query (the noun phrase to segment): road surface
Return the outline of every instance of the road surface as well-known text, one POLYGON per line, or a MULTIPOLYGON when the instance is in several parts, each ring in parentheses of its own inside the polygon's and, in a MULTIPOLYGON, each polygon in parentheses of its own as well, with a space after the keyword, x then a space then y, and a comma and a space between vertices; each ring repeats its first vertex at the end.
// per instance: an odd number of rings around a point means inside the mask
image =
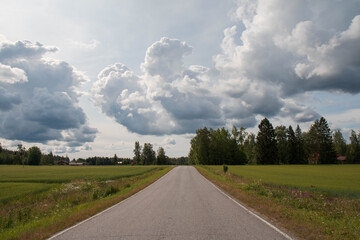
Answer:
POLYGON ((228 197, 202 176, 198 172, 194 167, 185 166, 175 168, 156 182, 135 195, 131 197, 98 215, 83 222, 54 236, 50 240, 93 239, 109 240, 122 239, 217 239, 289 239, 288 236, 247 211, 236 202, 228 197))

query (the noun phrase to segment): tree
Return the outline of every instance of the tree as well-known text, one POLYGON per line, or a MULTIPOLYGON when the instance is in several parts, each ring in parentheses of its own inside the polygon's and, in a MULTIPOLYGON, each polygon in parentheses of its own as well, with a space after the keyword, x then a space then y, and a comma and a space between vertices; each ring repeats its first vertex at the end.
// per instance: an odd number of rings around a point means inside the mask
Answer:
POLYGON ((38 147, 34 146, 28 149, 28 164, 31 165, 38 165, 40 164, 41 156, 42 156, 41 151, 38 147))
POLYGON ((159 147, 158 151, 157 152, 157 165, 166 165, 167 163, 167 159, 169 158, 165 155, 165 151, 163 147, 159 147))
POLYGON ((285 126, 277 126, 275 129, 275 136, 277 144, 278 154, 278 162, 282 164, 286 164, 289 163, 289 152, 288 147, 287 130, 285 126))
POLYGON ((140 156, 140 163, 143 165, 148 165, 155 164, 156 159, 155 152, 153 149, 153 148, 152 144, 148 143, 144 143, 144 144, 141 155, 140 156))
POLYGON ((257 159, 257 163, 262 164, 274 164, 278 163, 277 158, 277 144, 275 136, 275 132, 273 127, 269 120, 265 117, 260 123, 258 126, 259 127, 259 131, 256 138, 257 159))
POLYGON ((306 159, 307 159, 305 155, 305 148, 303 134, 299 125, 297 125, 297 127, 295 131, 296 145, 296 158, 295 163, 300 164, 304 164, 308 163, 306 159))
POLYGON ((299 163, 297 157, 297 140, 294 132, 292 126, 289 126, 286 132, 287 138, 287 145, 288 163, 291 164, 297 164, 299 163))
POLYGON ((20 156, 20 160, 21 160, 23 167, 25 163, 25 156, 24 156, 26 152, 25 146, 24 148, 22 145, 23 144, 18 144, 17 149, 18 147, 18 152, 20 156))
POLYGON ((256 140, 255 142, 256 137, 254 133, 250 133, 247 137, 244 142, 244 152, 246 156, 248 164, 256 164, 256 140))
POLYGON ((333 135, 334 141, 334 147, 337 154, 344 156, 346 153, 346 142, 340 130, 336 130, 333 135))
POLYGON ((323 164, 332 164, 336 163, 337 159, 336 158, 336 154, 334 149, 332 136, 331 131, 325 118, 321 116, 320 120, 316 120, 309 130, 308 137, 309 144, 312 156, 317 155, 318 157, 318 163, 323 164))
POLYGON ((236 140, 237 144, 241 145, 239 146, 243 146, 243 145, 248 134, 246 131, 246 128, 242 127, 241 126, 239 130, 235 127, 237 126, 233 126, 232 131, 233 138, 236 140))
POLYGON ((348 162, 351 163, 360 163, 360 132, 359 132, 358 136, 354 130, 351 130, 351 133, 349 139, 350 139, 350 143, 348 148, 347 150, 347 154, 348 162))
POLYGON ((43 165, 54 165, 54 157, 51 151, 50 153, 46 155, 42 155, 41 158, 40 164, 43 165))
POLYGON ((209 130, 205 127, 203 129, 199 129, 196 131, 196 135, 193 139, 192 137, 190 144, 191 144, 189 155, 189 163, 192 164, 207 164, 207 163, 209 159, 210 139, 210 134, 209 130))
POLYGON ((134 155, 133 160, 135 164, 140 164, 140 162, 141 158, 140 160, 141 152, 141 147, 138 141, 136 141, 135 144, 134 151, 133 149, 134 155))

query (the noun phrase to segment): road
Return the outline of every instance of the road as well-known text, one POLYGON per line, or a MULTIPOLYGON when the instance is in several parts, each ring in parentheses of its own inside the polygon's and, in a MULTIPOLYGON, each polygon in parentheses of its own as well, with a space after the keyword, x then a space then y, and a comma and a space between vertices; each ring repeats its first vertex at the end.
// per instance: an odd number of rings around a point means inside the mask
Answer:
POLYGON ((242 207, 236 202, 223 193, 201 175, 194 167, 185 166, 175 168, 156 182, 135 195, 96 216, 85 221, 51 238, 51 240, 92 239, 112 240, 117 239, 216 239, 288 239, 286 235, 257 217, 242 207))

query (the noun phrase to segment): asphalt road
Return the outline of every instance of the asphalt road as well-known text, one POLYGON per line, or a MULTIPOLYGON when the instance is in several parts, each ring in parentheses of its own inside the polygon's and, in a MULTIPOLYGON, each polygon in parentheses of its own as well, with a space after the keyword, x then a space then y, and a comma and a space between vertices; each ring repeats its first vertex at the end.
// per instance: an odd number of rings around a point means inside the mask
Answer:
POLYGON ((102 213, 56 235, 51 239, 61 240, 84 239, 191 239, 290 239, 282 233, 249 212, 223 193, 197 172, 196 168, 185 166, 175 168, 156 182, 135 195, 107 210, 102 213))

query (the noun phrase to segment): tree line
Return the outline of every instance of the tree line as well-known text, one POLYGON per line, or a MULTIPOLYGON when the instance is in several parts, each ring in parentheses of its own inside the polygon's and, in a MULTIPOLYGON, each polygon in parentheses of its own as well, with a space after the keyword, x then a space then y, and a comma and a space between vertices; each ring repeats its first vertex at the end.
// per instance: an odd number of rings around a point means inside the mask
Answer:
POLYGON ((303 132, 298 124, 295 130, 290 126, 277 126, 274 128, 270 121, 265 117, 258 126, 259 130, 257 134, 246 132, 246 129, 242 127, 238 128, 234 126, 231 132, 224 128, 214 130, 205 127, 197 130, 195 137, 190 140, 191 147, 188 155, 190 164, 229 165, 254 164, 326 164, 349 163, 360 163, 360 130, 358 134, 352 130, 349 139, 351 143, 347 144, 340 130, 331 131, 325 118, 321 117, 312 124, 308 132, 303 132))
POLYGON ((0 164, 13 165, 52 165, 57 164, 61 162, 69 162, 69 158, 61 156, 55 155, 51 152, 47 154, 43 154, 40 149, 36 146, 31 147, 27 149, 21 144, 18 145, 16 151, 4 149, 0 142, 0 164))
POLYGON ((142 148, 137 140, 134 149, 134 158, 128 158, 118 157, 115 153, 113 157, 101 157, 97 156, 85 158, 80 158, 71 160, 67 157, 59 156, 55 155, 51 152, 47 154, 41 152, 40 148, 36 146, 31 147, 27 149, 21 144, 18 145, 17 150, 13 151, 13 150, 4 149, 0 142, 0 164, 13 165, 47 165, 70 164, 72 163, 88 165, 115 165, 119 164, 124 165, 165 165, 188 165, 188 158, 184 157, 172 158, 167 156, 163 147, 159 147, 156 154, 153 149, 153 145, 149 143, 145 143, 142 148))
POLYGON ((153 145, 150 143, 146 143, 141 147, 139 142, 137 141, 136 140, 134 147, 133 154, 134 152, 133 163, 133 164, 140 165, 187 165, 188 163, 188 157, 171 158, 167 156, 163 147, 159 147, 156 153, 153 149, 153 145))

